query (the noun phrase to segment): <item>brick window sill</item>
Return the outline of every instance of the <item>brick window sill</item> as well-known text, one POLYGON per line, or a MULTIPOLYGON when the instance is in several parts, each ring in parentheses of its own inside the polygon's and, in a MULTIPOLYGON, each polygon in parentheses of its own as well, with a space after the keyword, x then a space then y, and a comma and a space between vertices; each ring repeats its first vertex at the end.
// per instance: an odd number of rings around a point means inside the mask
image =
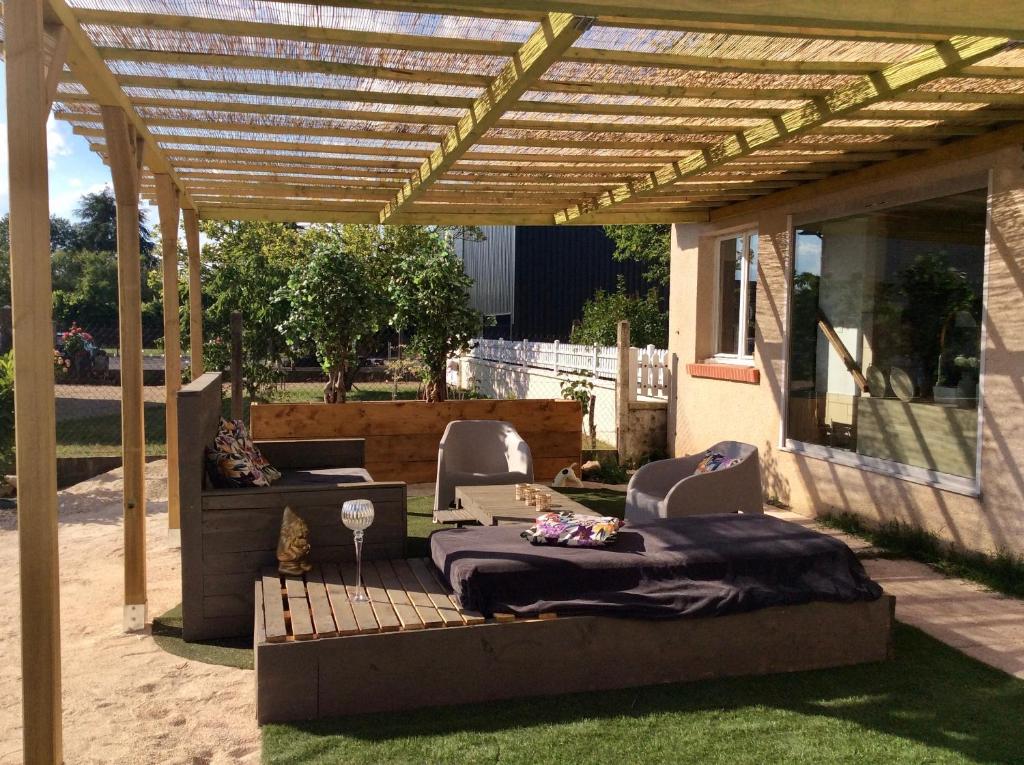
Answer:
POLYGON ((716 363, 705 363, 686 364, 686 371, 690 376, 702 378, 713 379, 757 385, 760 381, 760 373, 758 369, 752 366, 716 363))

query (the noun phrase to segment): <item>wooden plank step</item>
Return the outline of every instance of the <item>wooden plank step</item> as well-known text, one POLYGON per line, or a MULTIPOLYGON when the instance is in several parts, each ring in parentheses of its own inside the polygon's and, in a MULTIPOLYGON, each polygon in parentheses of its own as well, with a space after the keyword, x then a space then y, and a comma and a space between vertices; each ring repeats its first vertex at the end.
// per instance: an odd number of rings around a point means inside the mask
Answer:
POLYGON ((433 563, 425 559, 408 559, 407 563, 438 612, 445 626, 461 626, 467 622, 454 606, 451 600, 429 569, 433 567, 433 563))
POLYGON ((453 606, 469 625, 482 623, 486 621, 485 617, 479 612, 462 608, 447 584, 443 579, 441 574, 429 559, 424 559, 429 570, 435 578, 435 579, 446 594, 453 606))
POLYGON ((307 595, 314 629, 318 637, 332 637, 338 634, 333 614, 320 568, 316 567, 305 575, 307 595))
POLYGON ((383 585, 399 619, 403 630, 412 630, 421 629, 425 626, 417 611, 413 606, 392 567, 389 561, 382 560, 373 562, 383 585))
POLYGON ((286 641, 288 634, 283 608, 280 577, 276 569, 268 568, 262 571, 262 581, 265 631, 267 642, 274 643, 286 641))
POLYGON ((382 584, 378 573, 372 564, 364 561, 362 573, 365 590, 375 614, 382 632, 396 631, 401 628, 401 623, 382 584))
MULTIPOLYGON (((361 603, 353 603, 349 601, 357 624, 359 633, 376 633, 381 631, 372 606, 369 602, 361 603)), ((341 567, 341 573, 347 595, 349 598, 356 593, 356 579, 355 568, 354 564, 346 564, 341 567)))
POLYGON ((475 516, 470 511, 460 508, 456 509, 449 509, 439 510, 434 513, 434 520, 439 523, 445 524, 458 523, 477 523, 475 516))
POLYGON ((292 636, 298 640, 306 640, 315 638, 315 634, 306 593, 306 586, 301 576, 285 575, 285 587, 287 595, 288 610, 290 614, 292 636))
POLYGON ((393 569, 413 606, 419 615, 425 627, 429 628, 444 626, 444 620, 434 606, 429 596, 423 589, 419 581, 409 566, 408 562, 403 559, 396 559, 391 561, 393 569))
POLYGON ((334 616, 339 635, 358 634, 359 628, 354 613, 348 599, 348 594, 339 570, 337 564, 324 564, 321 571, 326 590, 334 616))

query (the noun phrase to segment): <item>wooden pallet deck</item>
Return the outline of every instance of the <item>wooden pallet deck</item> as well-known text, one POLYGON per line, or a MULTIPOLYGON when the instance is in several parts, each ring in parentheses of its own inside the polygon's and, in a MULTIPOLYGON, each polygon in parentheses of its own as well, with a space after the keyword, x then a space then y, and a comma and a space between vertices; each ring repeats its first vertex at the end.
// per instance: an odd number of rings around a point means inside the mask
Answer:
MULTIPOLYGON (((516 620, 515 616, 502 614, 490 621, 477 612, 461 608, 429 559, 413 559, 364 561, 363 578, 369 603, 352 603, 349 598, 356 590, 354 564, 324 564, 301 576, 283 575, 271 567, 262 572, 262 608, 256 615, 261 620, 266 643, 280 643, 343 636, 468 626, 493 621, 516 620)), ((541 618, 554 618, 553 614, 541 618)))

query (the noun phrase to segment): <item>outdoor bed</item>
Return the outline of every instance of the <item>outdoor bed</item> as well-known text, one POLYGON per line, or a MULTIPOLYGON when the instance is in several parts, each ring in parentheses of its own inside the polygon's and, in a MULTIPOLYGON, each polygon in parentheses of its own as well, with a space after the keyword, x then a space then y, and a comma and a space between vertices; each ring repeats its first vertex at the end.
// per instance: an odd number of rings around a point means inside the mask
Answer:
POLYGON ((255 642, 258 720, 262 723, 746 675, 814 669, 883 660, 890 656, 894 600, 869 579, 853 553, 838 540, 767 516, 690 517, 624 528, 614 546, 603 550, 533 546, 517 536, 522 529, 501 526, 438 531, 431 538, 431 559, 373 561, 364 576, 370 604, 349 603, 355 581, 353 567, 324 564, 303 577, 286 577, 268 569, 256 582, 255 642))

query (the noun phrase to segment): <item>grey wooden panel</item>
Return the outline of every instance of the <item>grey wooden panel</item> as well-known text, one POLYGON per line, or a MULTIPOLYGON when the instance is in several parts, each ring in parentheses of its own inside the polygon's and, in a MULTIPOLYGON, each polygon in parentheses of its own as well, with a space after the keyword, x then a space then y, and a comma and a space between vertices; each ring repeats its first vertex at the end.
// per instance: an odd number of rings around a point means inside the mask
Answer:
POLYGON ((315 633, 308 603, 305 584, 301 576, 285 575, 284 579, 287 597, 288 608, 291 620, 291 633, 298 640, 313 639, 315 633))
MULTIPOLYGON (((222 574, 238 574, 250 572, 254 575, 265 566, 277 566, 276 551, 268 549, 264 551, 242 552, 209 553, 204 558, 203 564, 207 575, 222 574)), ((352 546, 343 545, 339 546, 315 548, 311 551, 309 559, 311 563, 333 562, 354 560, 354 550, 352 546)), ((396 541, 364 544, 364 559, 384 559, 403 556, 404 539, 400 542, 396 541)))
POLYGON ((299 506, 335 506, 339 508, 343 502, 352 499, 369 499, 374 502, 401 501, 405 491, 405 484, 400 482, 366 482, 337 485, 313 484, 307 486, 254 487, 242 489, 217 489, 205 491, 202 498, 203 510, 232 509, 281 508, 286 505, 299 506))
POLYGON ((281 440, 260 440, 255 442, 263 455, 276 469, 306 469, 364 467, 365 440, 361 438, 332 438, 326 439, 281 440))
POLYGON ((341 576, 338 566, 333 564, 325 564, 321 567, 321 571, 333 612, 338 630, 341 635, 355 634, 359 629, 350 603, 348 593, 341 576))
MULTIPOLYGON (((877 601, 847 604, 819 603, 768 609, 729 616, 670 620, 646 620, 605 617, 574 617, 363 635, 312 641, 318 653, 319 717, 376 712, 389 712, 447 704, 472 703, 703 679, 800 671, 889 659, 892 623, 891 600, 885 597, 877 601), (523 672, 535 658, 538 645, 566 645, 574 647, 549 672, 523 672), (451 663, 437 660, 439 656, 457 657, 457 672, 451 663)), ((261 663, 259 672, 276 674, 278 667, 261 663)))
MULTIPOLYGON (((209 510, 203 513, 202 522, 204 533, 223 531, 228 532, 247 532, 263 530, 274 533, 279 533, 284 506, 278 507, 244 508, 209 510)), ((341 505, 329 505, 303 506, 291 505, 292 509, 300 514, 312 529, 326 527, 341 526, 341 505)), ((374 529, 379 525, 402 524, 405 519, 405 504, 397 499, 389 498, 384 500, 374 501, 375 514, 374 529)))
MULTIPOLYGON (((205 445, 213 442, 218 427, 221 410, 221 374, 208 372, 178 391, 178 426, 179 486, 181 529, 181 560, 183 637, 187 640, 203 639, 213 631, 223 630, 223 624, 206 625, 204 617, 203 590, 204 570, 202 556, 202 496, 205 480, 205 445)), ((251 582, 243 585, 246 592, 251 590, 251 582)))

